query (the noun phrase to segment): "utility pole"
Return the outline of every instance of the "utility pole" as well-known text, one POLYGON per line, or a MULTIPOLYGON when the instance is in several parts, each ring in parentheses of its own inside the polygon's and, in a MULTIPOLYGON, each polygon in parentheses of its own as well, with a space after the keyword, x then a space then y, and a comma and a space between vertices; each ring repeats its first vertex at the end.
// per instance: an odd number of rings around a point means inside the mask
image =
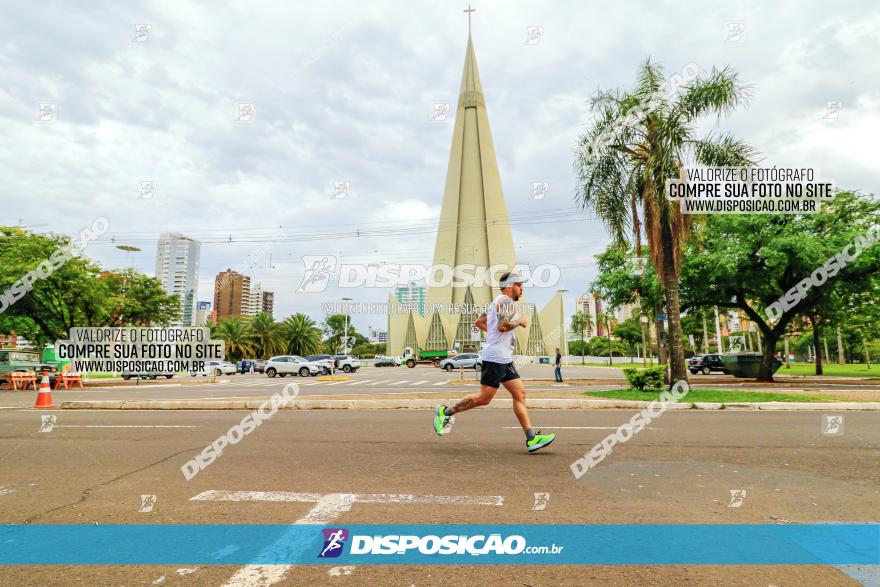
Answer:
POLYGON ((843 345, 841 329, 838 324, 837 329, 837 340, 838 360, 838 364, 845 364, 845 359, 843 345))
POLYGON ((642 350, 643 368, 647 367, 647 353, 646 338, 645 331, 648 320, 647 316, 643 315, 640 317, 640 321, 642 340, 642 350))

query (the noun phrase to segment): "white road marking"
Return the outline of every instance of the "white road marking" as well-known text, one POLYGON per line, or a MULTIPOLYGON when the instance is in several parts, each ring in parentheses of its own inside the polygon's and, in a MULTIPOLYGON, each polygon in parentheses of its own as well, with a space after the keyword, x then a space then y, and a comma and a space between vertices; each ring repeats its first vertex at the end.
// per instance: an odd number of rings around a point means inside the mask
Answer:
MULTIPOLYGON (((281 581, 286 573, 294 565, 247 565, 239 569, 222 587, 265 587, 281 581)), ((318 497, 316 505, 302 518, 294 522, 294 524, 327 524, 352 507, 352 494, 329 494, 322 496, 315 494, 299 494, 318 497)), ((260 553, 260 558, 273 556, 278 546, 285 545, 288 549, 295 532, 289 531, 274 544, 260 553)))
POLYGON ((447 384, 447 381, 442 381, 433 384, 434 386, 445 385, 447 384))
MULTIPOLYGON (((504 501, 503 496, 455 496, 400 494, 327 494, 331 495, 346 495, 350 497, 353 503, 398 503, 421 504, 472 505, 483 505, 502 506, 504 501)), ((189 500, 210 501, 252 501, 275 502, 318 502, 326 496, 315 493, 290 492, 230 491, 209 490, 194 496, 189 500)))
POLYGON ((195 428, 200 426, 192 425, 55 425, 54 428, 195 428))
POLYGON ((367 383, 372 381, 374 380, 354 380, 350 382, 347 382, 352 385, 355 385, 367 383))
POLYGON ((378 381, 374 383, 371 383, 370 386, 376 386, 376 385, 392 383, 395 380, 387 380, 385 381, 378 381))
MULTIPOLYGON (((289 492, 220 491, 212 490, 193 496, 191 500, 241 501, 298 502, 316 502, 315 507, 293 524, 316 524, 325 525, 351 509, 352 503, 395 503, 503 506, 504 496, 446 496, 402 494, 325 494, 289 492)), ((222 587, 266 587, 283 580, 285 574, 294 565, 248 565, 240 568, 222 587)), ((289 550, 291 536, 284 536, 274 545, 263 551, 260 556, 272 556, 279 545, 289 550)))
POLYGON ((327 383, 326 386, 330 386, 341 385, 351 383, 350 381, 339 381, 337 382, 327 383))
POLYGON ((421 381, 419 381, 412 384, 414 385, 419 385, 430 382, 427 380, 423 380, 421 381))
POLYGON ((15 490, 13 489, 9 489, 4 486, 0 486, 0 496, 15 492, 15 490))
POLYGON ((409 384, 409 380, 401 380, 403 381, 399 381, 391 383, 391 385, 398 385, 409 384))

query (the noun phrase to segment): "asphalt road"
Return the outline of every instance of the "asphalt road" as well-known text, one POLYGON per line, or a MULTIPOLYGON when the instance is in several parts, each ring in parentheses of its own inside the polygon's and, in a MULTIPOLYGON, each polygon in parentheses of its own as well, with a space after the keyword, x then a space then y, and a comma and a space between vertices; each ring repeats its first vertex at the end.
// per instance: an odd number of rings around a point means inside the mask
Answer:
MULTIPOLYGON (((504 411, 475 411, 460 415, 451 434, 439 439, 431 431, 428 411, 282 411, 188 482, 179 466, 241 419, 245 412, 60 411, 5 410, 0 415, 0 523, 26 523, 291 523, 314 515, 314 503, 256 499, 229 501, 193 498, 206 492, 277 492, 497 496, 504 501, 499 507, 479 504, 359 503, 333 517, 341 523, 767 523, 877 521, 880 506, 880 414, 846 412, 842 435, 823 435, 819 412, 668 412, 579 481, 572 476, 569 464, 632 414, 627 410, 533 411, 534 425, 558 432, 560 440, 544 452, 529 456, 513 415, 504 411), (545 510, 533 511, 535 492, 551 494, 545 510), (729 507, 731 490, 746 490, 741 507, 729 507), (139 512, 144 494, 157 496, 151 512, 139 512), (43 415, 56 417, 51 430, 40 432, 43 415)), ((872 570, 815 566, 665 566, 393 567, 389 566, 264 568, 180 565, 170 566, 8 567, 0 570, 0 584, 9 585, 444 585, 781 585, 858 585, 852 574, 870 585, 872 570)))
MULTIPOLYGON (((170 380, 114 382, 112 386, 91 386, 83 390, 56 391, 52 396, 56 405, 65 400, 166 399, 223 399, 269 397, 291 382, 298 383, 301 397, 346 397, 378 393, 434 396, 439 392, 448 392, 453 396, 474 390, 477 384, 476 373, 472 370, 449 373, 427 365, 420 365, 413 369, 404 367, 388 368, 363 368, 352 374, 337 373, 344 381, 323 381, 319 378, 294 376, 270 378, 262 374, 222 376, 213 384, 211 378, 176 377, 170 380)), ((552 369, 545 365, 522 365, 519 370, 534 398, 549 390, 562 395, 625 386, 622 373, 618 368, 596 367, 565 367, 564 374, 569 382, 559 386, 552 382, 552 369), (531 379, 544 378, 540 383, 531 379)), ((691 376, 691 386, 701 388, 764 390, 810 394, 814 391, 839 392, 842 399, 880 401, 880 381, 872 385, 843 385, 835 383, 788 383, 784 385, 758 385, 716 374, 691 376)), ((15 392, 0 391, 0 408, 25 408, 33 406, 36 394, 32 390, 15 392)))

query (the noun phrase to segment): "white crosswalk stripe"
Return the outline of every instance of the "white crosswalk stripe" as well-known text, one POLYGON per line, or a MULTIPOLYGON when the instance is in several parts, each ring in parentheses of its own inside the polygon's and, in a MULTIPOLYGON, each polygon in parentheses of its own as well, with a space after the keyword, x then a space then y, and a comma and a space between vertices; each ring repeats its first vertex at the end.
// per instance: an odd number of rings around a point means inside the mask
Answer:
POLYGON ((432 384, 435 386, 445 385, 446 383, 446 381, 442 381, 432 384))
POLYGON ((420 381, 413 383, 413 385, 420 385, 426 383, 428 383, 428 380, 424 380, 420 381))
POLYGON ((384 381, 378 381, 374 383, 371 383, 370 386, 374 386, 382 384, 388 384, 393 382, 393 380, 388 380, 384 381))
POLYGON ((407 384, 410 382, 407 380, 403 380, 401 381, 393 382, 392 385, 400 385, 407 384))

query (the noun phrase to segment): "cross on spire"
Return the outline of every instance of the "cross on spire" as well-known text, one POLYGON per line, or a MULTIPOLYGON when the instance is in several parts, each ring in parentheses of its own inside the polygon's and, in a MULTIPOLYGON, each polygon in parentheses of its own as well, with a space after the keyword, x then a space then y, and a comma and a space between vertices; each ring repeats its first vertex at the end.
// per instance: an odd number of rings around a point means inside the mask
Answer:
POLYGON ((467 10, 462 11, 468 14, 468 27, 469 37, 471 33, 471 13, 475 12, 476 10, 471 8, 470 3, 467 10))

